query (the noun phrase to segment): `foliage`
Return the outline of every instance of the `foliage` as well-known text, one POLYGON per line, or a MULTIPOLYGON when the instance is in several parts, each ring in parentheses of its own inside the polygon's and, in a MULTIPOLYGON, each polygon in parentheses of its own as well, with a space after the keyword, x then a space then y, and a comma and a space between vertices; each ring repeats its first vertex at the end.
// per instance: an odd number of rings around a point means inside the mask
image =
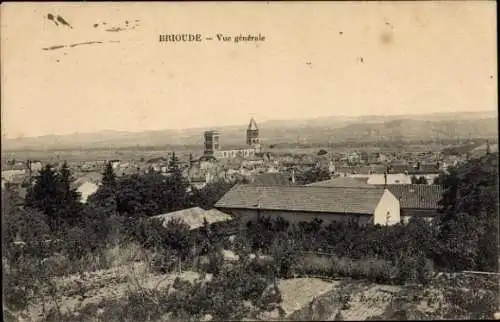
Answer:
POLYGON ((168 186, 167 201, 167 206, 168 212, 184 209, 188 202, 187 189, 189 185, 186 179, 185 179, 179 166, 179 159, 176 157, 175 152, 173 152, 170 160, 168 166, 168 174, 167 181, 168 186))
POLYGON ((428 183, 427 179, 423 176, 418 177, 418 179, 414 174, 411 178, 411 183, 414 184, 428 184, 428 183))
POLYGON ((94 207, 99 207, 103 209, 108 212, 116 212, 117 208, 117 201, 116 197, 118 185, 117 179, 110 161, 106 165, 102 175, 101 185, 98 187, 97 191, 88 198, 88 204, 94 207))
POLYGON ((304 172, 298 174, 296 180, 298 183, 303 185, 313 183, 315 182, 327 180, 331 178, 330 172, 328 170, 321 167, 314 167, 304 172))
POLYGON ((200 189, 194 187, 189 198, 190 200, 190 205, 194 207, 199 207, 203 209, 211 209, 215 204, 219 200, 234 186, 234 183, 220 182, 209 183, 200 189))
POLYGON ((494 319, 494 314, 498 309, 498 292, 485 291, 475 287, 470 289, 450 288, 445 291, 445 300, 449 305, 443 313, 444 318, 459 319, 475 319, 480 320, 487 319, 485 320, 494 319))
POLYGON ((498 229, 493 227, 498 227, 498 153, 493 153, 479 159, 475 159, 456 169, 452 169, 444 179, 444 185, 445 191, 441 200, 442 214, 439 221, 440 231, 439 236, 441 249, 438 258, 439 265, 455 270, 473 270, 498 271, 498 229))
POLYGON ((347 258, 343 258, 335 256, 323 256, 311 254, 305 254, 298 258, 296 269, 301 275, 315 275, 335 277, 348 277, 360 279, 366 279, 378 283, 387 283, 393 281, 398 274, 398 268, 393 265, 388 261, 371 259, 367 260, 354 260, 347 258))
POLYGON ((36 178, 35 185, 28 190, 25 202, 27 207, 43 212, 47 217, 52 231, 58 231, 66 227, 78 224, 80 211, 82 206, 80 202, 80 197, 74 188, 70 187, 73 180, 66 161, 58 171, 53 170, 51 165, 47 165, 36 178))
POLYGON ((174 317, 183 317, 187 316, 196 317, 201 317, 207 314, 212 315, 215 320, 235 320, 240 319, 248 313, 248 308, 243 304, 247 300, 255 306, 266 308, 273 303, 278 303, 281 299, 279 293, 273 292, 268 292, 264 292, 273 281, 268 277, 252 273, 246 265, 240 264, 233 267, 225 267, 209 281, 200 281, 193 283, 187 282, 177 285, 176 290, 169 297, 170 309, 174 317), (269 296, 270 293, 274 293, 274 296, 269 296))
POLYGON ((293 268, 295 267, 297 260, 297 256, 295 252, 295 247, 293 239, 289 238, 290 236, 284 232, 280 232, 275 237, 270 249, 270 254, 274 261, 275 265, 275 271, 277 276, 283 278, 289 278, 293 276, 293 268))

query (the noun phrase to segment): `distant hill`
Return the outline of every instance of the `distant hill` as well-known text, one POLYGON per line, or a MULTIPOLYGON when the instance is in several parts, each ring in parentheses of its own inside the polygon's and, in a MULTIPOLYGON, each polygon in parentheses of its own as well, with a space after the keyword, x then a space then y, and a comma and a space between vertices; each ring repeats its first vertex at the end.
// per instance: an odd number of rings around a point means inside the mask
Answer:
MULTIPOLYGON (((364 141, 387 140, 421 140, 466 138, 470 137, 479 138, 498 137, 497 115, 495 111, 489 112, 475 112, 443 113, 420 115, 381 116, 377 115, 356 117, 337 116, 316 118, 304 120, 272 120, 258 123, 261 133, 261 138, 264 144, 290 143, 333 143, 349 140, 364 141)), ((82 133, 67 135, 52 135, 36 137, 13 139, 2 139, 2 150, 29 150, 76 149, 137 147, 151 146, 186 145, 203 146, 203 132, 205 128, 194 129, 150 131, 136 133, 110 130, 91 133, 82 133)), ((221 143, 222 147, 245 145, 246 123, 240 126, 217 126, 211 127, 221 131, 221 143)))

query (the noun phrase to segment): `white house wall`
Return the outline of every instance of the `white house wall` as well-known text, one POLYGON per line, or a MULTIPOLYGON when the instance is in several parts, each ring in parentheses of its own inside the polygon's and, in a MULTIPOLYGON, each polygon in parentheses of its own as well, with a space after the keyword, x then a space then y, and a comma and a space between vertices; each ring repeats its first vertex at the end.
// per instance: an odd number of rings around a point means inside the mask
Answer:
POLYGON ((400 223, 401 218, 400 211, 400 204, 398 199, 387 189, 385 189, 384 193, 376 208, 374 212, 374 224, 385 225, 394 225, 400 223))

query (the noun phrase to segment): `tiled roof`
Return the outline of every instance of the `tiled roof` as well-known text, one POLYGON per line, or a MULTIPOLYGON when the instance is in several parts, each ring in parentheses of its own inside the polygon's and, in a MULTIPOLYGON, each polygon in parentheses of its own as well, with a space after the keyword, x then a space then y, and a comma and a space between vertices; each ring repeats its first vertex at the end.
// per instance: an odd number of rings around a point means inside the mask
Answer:
POLYGON ((334 187, 372 187, 368 185, 367 184, 367 178, 344 177, 342 175, 341 177, 337 177, 332 179, 316 182, 307 185, 309 186, 313 186, 334 187))
POLYGON ((439 207, 438 203, 442 196, 443 190, 442 186, 438 185, 412 184, 391 184, 386 186, 400 201, 400 206, 403 210, 404 208, 421 209, 438 209, 439 207))
POLYGON ((182 219, 183 222, 189 225, 190 229, 196 229, 202 226, 205 218, 209 224, 218 222, 231 220, 233 218, 231 216, 220 211, 216 209, 205 210, 198 207, 194 207, 156 216, 150 217, 153 218, 160 219, 165 223, 173 219, 182 219))
POLYGON ((252 185, 290 185, 291 183, 291 176, 283 173, 264 173, 257 175, 253 178, 252 185))
POLYGON ((236 185, 217 202, 215 207, 222 208, 256 209, 311 212, 340 213, 372 214, 383 194, 385 190, 380 188, 328 187, 300 186, 268 186, 236 185))
POLYGON ((389 167, 389 173, 394 174, 399 174, 415 170, 411 165, 405 164, 391 164, 389 167))

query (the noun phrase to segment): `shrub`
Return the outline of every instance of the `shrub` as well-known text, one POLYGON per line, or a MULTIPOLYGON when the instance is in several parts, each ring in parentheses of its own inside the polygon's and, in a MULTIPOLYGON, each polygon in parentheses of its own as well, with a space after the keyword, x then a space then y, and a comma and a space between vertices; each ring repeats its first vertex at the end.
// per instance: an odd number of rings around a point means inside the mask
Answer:
POLYGON ((336 277, 348 277, 366 279, 379 283, 392 281, 396 274, 396 269, 390 262, 382 260, 354 260, 346 258, 338 258, 334 256, 328 257, 311 254, 307 254, 298 260, 297 269, 301 274, 318 275, 336 277))
POLYGON ((208 254, 208 258, 207 273, 211 273, 214 275, 218 275, 221 271, 223 269, 224 263, 224 255, 218 250, 213 250, 208 254))

